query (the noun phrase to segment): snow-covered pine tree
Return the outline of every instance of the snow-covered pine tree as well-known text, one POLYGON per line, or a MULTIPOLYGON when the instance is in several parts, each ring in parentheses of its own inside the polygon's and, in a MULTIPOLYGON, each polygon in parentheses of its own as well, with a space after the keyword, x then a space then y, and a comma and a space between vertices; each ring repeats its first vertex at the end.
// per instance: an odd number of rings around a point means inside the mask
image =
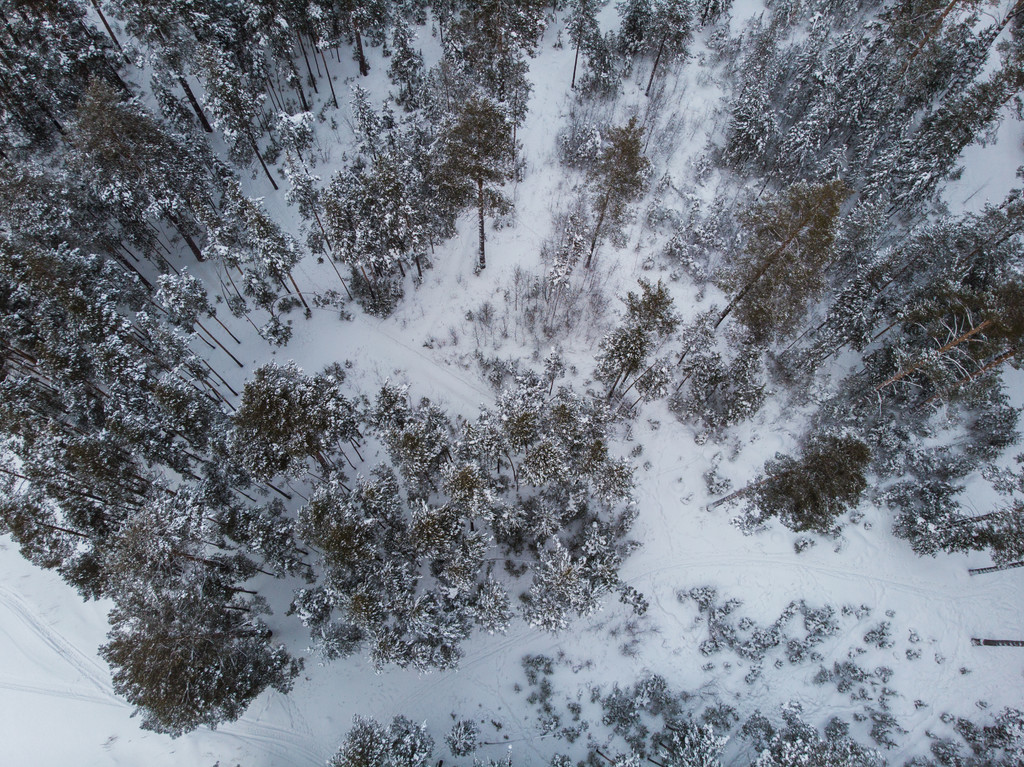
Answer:
POLYGON ((424 94, 425 68, 422 52, 414 46, 415 37, 405 20, 398 19, 392 29, 392 46, 393 50, 392 61, 388 69, 388 76, 399 89, 394 101, 408 111, 413 111, 423 106, 424 94))
POLYGON ((270 632, 257 617, 252 607, 208 589, 200 578, 171 590, 156 594, 143 591, 114 607, 110 616, 111 630, 100 652, 113 668, 114 690, 138 708, 144 728, 177 736, 203 725, 212 726, 237 719, 256 696, 269 686, 286 694, 302 666, 282 647, 270 643, 270 632))
POLYGON ((641 294, 629 292, 625 300, 627 311, 622 324, 603 339, 596 360, 597 364, 596 377, 608 386, 607 396, 609 401, 621 386, 620 399, 635 387, 645 394, 660 391, 667 385, 667 361, 659 360, 647 365, 648 354, 674 333, 679 321, 667 289, 660 281, 656 284, 640 279, 641 294), (661 381, 655 386, 654 380, 661 381))
POLYGON ((565 22, 567 35, 575 50, 574 62, 570 88, 575 88, 580 51, 589 47, 592 39, 600 37, 600 30, 596 18, 600 5, 599 0, 571 0, 565 22))
POLYGON ((747 51, 741 68, 739 96, 733 102, 722 158, 727 167, 742 169, 750 165, 763 166, 771 155, 769 149, 777 140, 777 118, 772 107, 771 84, 778 79, 779 59, 777 28, 772 22, 766 26, 757 20, 748 35, 747 51))
POLYGON ((528 66, 524 58, 535 54, 546 23, 546 3, 541 0, 479 0, 472 3, 463 3, 446 42, 446 55, 467 72, 486 97, 500 104, 516 126, 522 121, 530 86, 526 74, 528 66))
POLYGON ((723 750, 729 737, 717 735, 710 724, 701 724, 691 719, 676 721, 666 727, 663 731, 652 738, 659 761, 666 767, 721 767, 720 757, 723 750))
POLYGON ((445 743, 455 757, 467 756, 477 749, 480 733, 479 725, 472 719, 464 719, 457 722, 445 737, 445 743))
POLYGON ((534 577, 530 590, 524 597, 524 616, 531 625, 553 632, 564 631, 573 615, 582 617, 593 613, 598 607, 598 599, 605 589, 593 582, 589 576, 587 560, 583 557, 575 557, 555 538, 550 548, 542 553, 540 566, 534 577))
POLYGON ((836 718, 828 725, 824 737, 802 719, 802 709, 797 703, 791 703, 783 708, 782 714, 785 726, 765 737, 754 737, 754 744, 760 754, 754 767, 789 767, 796 764, 816 767, 881 767, 885 762, 877 751, 861 746, 848 735, 848 725, 836 718))
POLYGON ((265 114, 262 108, 267 96, 258 84, 266 75, 262 71, 244 71, 228 53, 212 45, 204 44, 197 47, 195 61, 205 84, 204 103, 212 113, 214 126, 219 128, 230 148, 232 158, 239 163, 247 164, 253 157, 257 159, 267 179, 275 191, 279 188, 260 150, 258 142, 264 131, 265 114))
POLYGON ((728 13, 732 5, 733 0, 695 0, 693 12, 701 27, 716 23, 722 16, 728 13))
POLYGON ((691 0, 652 0, 649 22, 650 28, 644 39, 649 42, 648 53, 653 53, 652 67, 645 94, 649 96, 660 64, 663 60, 668 62, 685 57, 691 37, 692 25, 692 13, 691 0))
POLYGON ((617 40, 620 53, 630 62, 643 52, 650 44, 649 37, 651 30, 652 0, 620 0, 616 4, 616 9, 620 19, 620 27, 617 40))
POLYGON ((427 767, 432 760, 434 743, 425 726, 415 724, 403 716, 396 716, 389 726, 385 727, 374 720, 357 716, 341 747, 328 763, 330 767, 427 767))
POLYGON ((245 385, 237 411, 234 415, 231 438, 232 452, 247 471, 261 480, 269 480, 280 474, 296 476, 308 470, 307 461, 314 458, 326 473, 335 469, 333 458, 341 440, 347 441, 359 437, 353 405, 339 392, 340 380, 330 372, 310 376, 304 374, 292 361, 282 367, 272 363, 257 368, 245 385))
POLYGON ((868 446, 854 437, 825 435, 811 439, 803 449, 799 460, 779 453, 765 464, 765 476, 751 486, 750 495, 762 519, 777 517, 787 526, 796 531, 813 530, 827 535, 837 530, 837 518, 848 509, 855 507, 867 485, 865 473, 871 456, 868 446))
POLYGON ((593 186, 595 222, 584 267, 590 269, 598 243, 607 236, 608 230, 620 226, 626 213, 628 204, 640 196, 650 175, 651 162, 643 155, 643 128, 634 117, 624 126, 610 128, 604 137, 604 144, 595 162, 588 172, 589 179, 593 186))
POLYGON ((500 187, 513 177, 514 146, 511 125, 504 111, 491 99, 472 96, 466 100, 456 116, 442 132, 442 155, 439 182, 450 190, 450 197, 465 204, 473 203, 477 209, 479 245, 477 269, 486 268, 485 239, 485 215, 488 209, 507 210, 511 204, 502 193, 500 187))
POLYGON ((441 484, 443 467, 451 461, 452 424, 441 409, 424 400, 414 410, 405 402, 406 390, 385 384, 378 396, 373 421, 394 463, 406 480, 411 498, 425 498, 441 484))
POLYGON ((54 138, 64 136, 69 119, 82 95, 92 82, 102 81, 109 87, 128 93, 128 87, 117 73, 122 57, 87 19, 85 3, 68 0, 29 3, 6 0, 0 6, 0 15, 5 21, 0 37, 4 50, 0 65, 0 79, 4 84, 0 91, 0 149, 10 159, 12 151, 32 146, 45 146, 54 138))
POLYGON ((826 265, 830 263, 838 216, 848 190, 840 180, 818 185, 795 183, 781 194, 751 206, 742 214, 747 236, 744 250, 731 255, 720 280, 721 287, 734 296, 716 319, 716 327, 734 311, 749 332, 754 343, 761 344, 784 338, 793 332, 806 313, 809 301, 819 296, 826 286, 826 265))

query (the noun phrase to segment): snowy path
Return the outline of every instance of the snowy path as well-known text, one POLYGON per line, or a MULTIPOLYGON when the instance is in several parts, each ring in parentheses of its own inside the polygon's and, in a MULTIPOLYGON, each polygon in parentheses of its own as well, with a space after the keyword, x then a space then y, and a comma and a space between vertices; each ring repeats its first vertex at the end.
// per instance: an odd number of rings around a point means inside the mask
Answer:
MULTIPOLYGON (((15 647, 27 656, 34 655, 41 647, 50 650, 62 659, 83 679, 106 697, 91 695, 89 699, 102 700, 109 703, 113 695, 107 667, 95 658, 83 652, 57 631, 20 596, 6 587, 0 585, 0 608, 4 616, 0 623, 0 630, 15 647), (19 625, 14 625, 10 618, 15 618, 19 625)), ((40 692, 46 688, 39 687, 40 692)))

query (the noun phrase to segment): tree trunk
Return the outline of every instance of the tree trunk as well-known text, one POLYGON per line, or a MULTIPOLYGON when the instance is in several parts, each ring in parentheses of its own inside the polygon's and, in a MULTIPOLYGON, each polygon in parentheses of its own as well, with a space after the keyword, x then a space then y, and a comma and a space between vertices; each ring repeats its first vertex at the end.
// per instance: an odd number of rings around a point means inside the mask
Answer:
POLYGON ((584 269, 590 269, 593 257, 599 237, 600 233, 610 200, 611 191, 609 188, 604 196, 598 220, 595 227, 587 258, 584 265, 584 269))
POLYGON ((296 76, 295 88, 300 100, 303 111, 307 112, 311 110, 301 85, 300 78, 296 76))
POLYGON ((316 79, 313 75, 306 50, 302 41, 301 34, 297 35, 299 43, 305 62, 310 81, 314 90, 318 95, 318 91, 316 83, 316 79))
POLYGON ((792 474, 794 470, 789 470, 773 476, 769 476, 748 485, 706 506, 707 511, 713 509, 729 501, 743 496, 762 485, 775 480, 792 474))
POLYGON ((195 95, 191 89, 183 75, 179 75, 177 79, 183 90, 204 131, 208 133, 212 133, 213 129, 195 95))
POLYGON ((941 347, 928 358, 923 359, 900 372, 874 387, 873 391, 878 392, 890 385, 904 378, 922 367, 930 361, 937 359, 947 352, 993 324, 993 320, 986 320, 941 347))
MULTIPOLYGON (((317 206, 312 206, 312 212, 319 229, 330 254, 333 254, 334 249, 317 210, 317 206)), ((317 201, 319 204, 319 199, 317 201)))
POLYGON ((353 439, 349 439, 349 443, 353 448, 360 462, 364 462, 364 459, 358 449, 358 446, 353 439))
POLYGON ((977 646, 996 646, 1019 647, 1024 647, 1024 641, 1020 640, 1005 640, 972 638, 971 641, 972 645, 977 646))
MULTIPOLYGON (((980 377, 989 371, 1003 364, 1020 352, 1021 347, 1016 347, 986 364, 982 368, 955 382, 951 388, 954 390, 980 377)), ((931 397, 919 406, 918 409, 923 408, 943 396, 943 392, 939 392, 931 397)))
POLYGON ((656 356, 654 361, 649 365, 635 377, 633 382, 619 394, 620 399, 624 399, 626 394, 636 386, 639 381, 659 363, 660 359, 656 356))
POLYGON ((901 74, 905 73, 909 68, 913 61, 929 41, 941 28, 946 18, 962 0, 952 0, 941 13, 935 23, 926 33, 919 44, 908 58, 901 74))
POLYGON ((571 85, 571 89, 575 89, 575 82, 580 49, 578 44, 577 45, 575 54, 573 71, 571 85))
POLYGON ((179 235, 186 243, 193 254, 197 261, 202 262, 206 260, 203 256, 202 252, 193 239, 184 228, 176 215, 165 208, 164 212, 167 218, 172 224, 179 235))
POLYGON ((369 75, 370 68, 366 60, 363 48, 362 40, 358 25, 354 19, 352 25, 356 47, 360 75, 365 77, 369 75))
POLYGON ((239 394, 223 377, 219 372, 215 369, 204 359, 202 359, 203 364, 218 378, 221 382, 234 396, 238 396, 239 394))
POLYGON ((219 324, 236 343, 240 345, 242 343, 232 332, 216 315, 212 315, 212 319, 219 324))
MULTIPOLYGON (((67 486, 67 484, 62 484, 61 491, 66 492, 79 497, 83 497, 103 505, 105 508, 110 506, 110 499, 104 499, 92 494, 76 489, 67 486)), ((65 532, 82 537, 88 537, 81 533, 45 523, 33 518, 33 524, 37 524, 48 528, 65 532)), ((28 476, 0 466, 0 472, 31 483, 32 481, 28 476)), ((64 475, 72 478, 72 475, 64 475)))
POLYGON ((706 508, 709 511, 734 499, 744 496, 757 485, 749 485, 707 505, 706 508))
POLYGON ((666 41, 667 34, 663 36, 657 52, 652 68, 652 70, 647 87, 644 95, 649 97, 654 80, 656 71, 661 58, 666 41))
POLYGON ((278 187, 261 155, 255 140, 250 134, 249 139, 253 150, 274 190, 277 191, 278 187))
POLYGON ((324 66, 325 74, 327 80, 331 91, 333 104, 336 110, 338 107, 338 102, 329 69, 327 63, 327 61, 322 48, 319 49, 324 66))
POLYGON ((785 250, 799 235, 809 223, 819 207, 820 203, 812 208, 797 225, 793 233, 768 256, 758 271, 729 303, 719 316, 712 329, 717 329, 724 320, 745 297, 781 256, 785 250))
POLYGON ((349 299, 351 301, 353 297, 344 279, 341 275, 338 269, 331 253, 327 253, 326 256, 336 274, 344 288, 349 299))
POLYGON ((268 481, 263 483, 269 488, 283 497, 288 500, 292 500, 292 496, 274 485, 268 481))
POLYGON ((607 393, 606 398, 609 402, 612 397, 614 392, 618 386, 622 381, 628 374, 625 370, 620 370, 616 378, 613 382, 607 393))
POLYGON ((367 274, 362 264, 359 264, 359 270, 363 277, 371 294, 371 297, 375 300, 377 299, 377 295, 374 281, 371 280, 367 274))
POLYGON ((197 320, 196 325, 211 338, 216 345, 230 357, 241 369, 245 365, 239 360, 221 343, 219 339, 215 336, 197 320))
POLYGON ((284 111, 282 107, 282 103, 271 79, 268 74, 263 78, 264 86, 264 91, 269 98, 269 100, 274 110, 278 112, 284 111))
POLYGON ((91 3, 95 10, 102 24, 111 40, 118 51, 127 63, 130 63, 129 59, 102 11, 98 0, 91 0, 91 3))
POLYGON ((295 280, 293 275, 290 271, 288 275, 290 280, 301 300, 307 312, 311 312, 311 310, 295 280))
POLYGON ((483 180, 479 178, 478 183, 478 202, 479 232, 479 256, 478 269, 482 270, 486 268, 485 244, 485 202, 483 180))
POLYGON ((350 301, 353 297, 344 279, 341 275, 331 255, 327 253, 327 258, 330 262, 334 270, 345 290, 350 301))

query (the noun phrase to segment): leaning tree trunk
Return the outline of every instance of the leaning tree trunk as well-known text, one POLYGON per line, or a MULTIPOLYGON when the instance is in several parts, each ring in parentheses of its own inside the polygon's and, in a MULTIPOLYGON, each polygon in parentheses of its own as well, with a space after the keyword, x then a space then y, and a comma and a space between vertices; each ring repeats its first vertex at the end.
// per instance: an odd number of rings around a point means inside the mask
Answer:
POLYGON ((973 646, 996 646, 1019 647, 1024 647, 1024 640, 1005 640, 972 638, 971 641, 973 646))
POLYGON ((993 320, 987 319, 966 332, 948 342, 937 350, 933 354, 906 368, 874 387, 873 392, 878 392, 890 385, 899 381, 924 366, 929 362, 936 360, 957 346, 993 324, 993 320))
POLYGON ((581 46, 577 45, 575 54, 573 71, 571 83, 571 89, 575 89, 575 82, 579 57, 580 47, 581 46))
POLYGON ((322 48, 320 48, 319 51, 324 65, 325 75, 331 91, 334 109, 338 109, 338 102, 330 72, 328 68, 326 57, 322 48))
POLYGON ((239 368, 244 368, 244 364, 231 353, 217 337, 206 328, 196 319, 196 324, 210 339, 236 363, 239 368))
POLYGON ((724 320, 746 296, 782 255, 810 222, 818 209, 820 202, 812 208, 797 225, 792 234, 771 253, 766 258, 761 267, 757 272, 731 301, 720 314, 712 328, 716 330, 724 320))
POLYGON ((250 134, 249 139, 252 148, 274 190, 277 191, 279 188, 271 174, 259 150, 254 138, 250 134))
MULTIPOLYGON (((987 363, 978 370, 962 378, 954 383, 950 391, 951 392, 962 386, 967 384, 980 377, 991 370, 1003 364, 1008 361, 1021 351, 1021 347, 1017 346, 1000 356, 987 363)), ((943 396, 944 392, 939 392, 931 397, 918 407, 918 409, 924 408, 929 404, 943 396)))
POLYGON ((213 129, 207 117, 201 107, 195 95, 182 74, 177 77, 179 83, 182 87, 190 104, 199 120, 204 131, 208 133, 212 133, 213 129))
POLYGON ((767 483, 775 481, 794 473, 795 469, 791 469, 775 475, 767 476, 760 480, 749 484, 742 488, 716 501, 709 504, 704 508, 709 511, 729 501, 746 495, 757 488, 767 483))
POLYGON ((982 574, 1005 570, 1024 567, 1024 561, 1020 561, 1011 563, 980 568, 972 568, 968 569, 968 573, 973 576, 973 575, 982 574))
POLYGON ((307 312, 311 312, 311 310, 299 287, 294 278, 293 274, 290 271, 288 274, 290 280, 307 312))
POLYGON ((485 200, 483 180, 479 178, 478 183, 478 217, 479 239, 479 256, 478 269, 482 270, 486 268, 485 244, 485 200))
POLYGON ((297 95, 299 96, 301 105, 304 112, 310 111, 310 107, 301 84, 301 77, 296 69, 292 69, 295 77, 294 82, 294 89, 297 95))
MULTIPOLYGON (((316 83, 316 79, 313 75, 312 70, 306 50, 302 40, 301 33, 297 37, 300 47, 300 49, 303 55, 308 75, 314 91, 317 95, 319 92, 316 83)), ((314 43, 311 37, 311 45, 315 44, 314 43)))
POLYGON ((652 68, 652 70, 647 87, 645 91, 645 96, 649 96, 654 80, 656 71, 666 43, 667 34, 662 36, 662 39, 657 52, 652 68))
POLYGON ((91 0, 91 3, 108 35, 116 48, 123 58, 126 63, 131 63, 129 58, 123 48, 111 27, 99 4, 99 0, 91 0))
POLYGON ((906 72, 914 60, 920 53, 931 39, 940 31, 946 19, 956 6, 964 0, 952 0, 941 13, 936 21, 926 33, 914 50, 908 58, 901 74, 906 72))
POLYGON ((722 498, 707 505, 706 510, 711 510, 732 500, 742 497, 746 495, 757 486, 768 480, 762 480, 762 482, 754 483, 746 486, 722 498))
POLYGON ((206 260, 201 250, 198 246, 195 241, 182 224, 178 217, 169 210, 164 209, 165 214, 177 232, 183 239, 198 262, 203 262, 206 260))

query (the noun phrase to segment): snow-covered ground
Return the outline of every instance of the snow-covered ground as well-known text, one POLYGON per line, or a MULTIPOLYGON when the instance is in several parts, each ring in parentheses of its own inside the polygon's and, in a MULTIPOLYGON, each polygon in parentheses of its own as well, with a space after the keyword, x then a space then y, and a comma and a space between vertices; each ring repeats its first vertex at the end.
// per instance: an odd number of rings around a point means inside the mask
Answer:
MULTIPOLYGON (((8 765, 242 765, 254 767, 323 765, 358 714, 388 720, 398 713, 428 724, 438 742, 456 718, 476 718, 489 744, 479 755, 499 756, 510 745, 516 764, 546 764, 553 747, 538 735, 533 710, 513 687, 524 679, 520 659, 526 653, 565 654, 569 661, 594 665, 562 680, 562 693, 587 683, 630 683, 643 673, 660 673, 675 687, 729 703, 744 715, 798 699, 813 724, 861 710, 832 686, 811 686, 815 663, 775 667, 770 653, 760 678, 747 684, 748 662, 726 653, 714 657, 714 670, 697 647, 706 634, 692 603, 677 600, 677 591, 707 585, 744 602, 738 613, 763 624, 772 622, 792 599, 816 606, 869 605, 871 616, 842 618, 840 631, 819 647, 827 667, 863 644, 863 634, 885 619, 892 623, 894 646, 870 649, 856 661, 865 668, 893 668, 891 710, 908 732, 885 757, 896 765, 927 747, 925 732, 936 728, 942 712, 972 717, 1022 702, 1024 650, 972 647, 970 637, 1024 638, 1024 569, 971 577, 966 568, 990 564, 984 555, 920 558, 890 535, 887 511, 866 505, 838 542, 824 539, 800 555, 794 554, 794 534, 775 524, 768 532, 746 537, 730 522, 731 508, 704 509, 710 499, 702 475, 721 451, 722 473, 742 487, 777 450, 791 450, 803 423, 774 402, 720 444, 698 443, 660 402, 645 407, 618 448, 623 455, 639 444, 635 538, 643 544, 622 569, 623 578, 649 598, 650 610, 639 620, 612 598, 598 614, 556 637, 515 622, 506 636, 474 636, 458 671, 428 674, 392 669, 377 674, 360 656, 321 667, 313 656, 289 696, 265 692, 239 722, 173 739, 139 730, 128 705, 112 694, 108 671, 95 650, 105 639, 107 603, 83 603, 57 576, 29 566, 6 537, 0 540, 0 760, 8 765), (906 650, 921 648, 921 658, 909 660, 906 650)), ((269 359, 294 359, 309 372, 335 361, 352 360, 351 390, 370 394, 386 379, 408 382, 415 397, 428 396, 456 414, 470 415, 495 397, 470 358, 477 345, 465 313, 488 300, 500 305, 515 268, 539 271, 539 245, 550 235, 552 217, 570 196, 572 180, 558 168, 554 138, 573 101, 568 87, 573 51, 552 48, 557 26, 548 29, 541 54, 530 65, 535 88, 526 124, 520 133, 528 171, 513 191, 516 210, 512 226, 488 233, 488 268, 476 277, 475 213, 462 217, 459 235, 437 250, 435 266, 385 321, 359 313, 349 322, 322 308, 308 322, 295 313, 295 336, 287 347, 273 351, 243 322, 228 323, 243 342, 245 370, 234 374, 233 384, 269 359)), ((667 77, 665 118, 681 113, 680 138, 670 151, 650 147, 660 173, 682 180, 719 127, 713 117, 722 94, 717 85, 698 85, 699 66, 693 62, 667 77)), ((1020 162, 1021 125, 1007 118, 993 143, 965 151, 963 176, 947 188, 944 199, 955 210, 1003 200, 1020 162)), ((622 295, 641 276, 667 276, 641 270, 653 239, 636 224, 625 249, 603 248, 600 265, 609 276, 605 294, 622 295)), ((580 369, 576 384, 586 387, 599 328, 563 340, 567 358, 580 369)), ((258 176, 246 183, 287 229, 299 234, 298 214, 258 176)), ((336 286, 333 271, 308 259, 295 270, 299 286, 311 292, 336 286)), ((646 73, 641 66, 614 110, 619 118, 642 106, 646 73)), ((306 642, 301 624, 278 615, 272 621, 276 635, 300 653, 306 642)), ((483 353, 529 359, 534 345, 510 340, 486 344, 483 353)), ((343 123, 336 137, 325 127, 321 140, 336 163, 348 134, 343 123)), ((377 57, 367 87, 378 96, 387 91, 386 64, 377 57)), ((344 60, 335 72, 340 99, 356 67, 344 60)), ((695 313, 689 286, 673 283, 683 314, 695 313)), ((737 20, 760 4, 736 2, 737 20)), ((966 502, 988 509, 980 490, 966 502)), ((214 275, 202 267, 192 269, 215 285, 214 275)), ((1024 405, 1024 391, 1014 391, 1014 403, 1024 405)), ((328 178, 330 162, 315 171, 328 178)))

